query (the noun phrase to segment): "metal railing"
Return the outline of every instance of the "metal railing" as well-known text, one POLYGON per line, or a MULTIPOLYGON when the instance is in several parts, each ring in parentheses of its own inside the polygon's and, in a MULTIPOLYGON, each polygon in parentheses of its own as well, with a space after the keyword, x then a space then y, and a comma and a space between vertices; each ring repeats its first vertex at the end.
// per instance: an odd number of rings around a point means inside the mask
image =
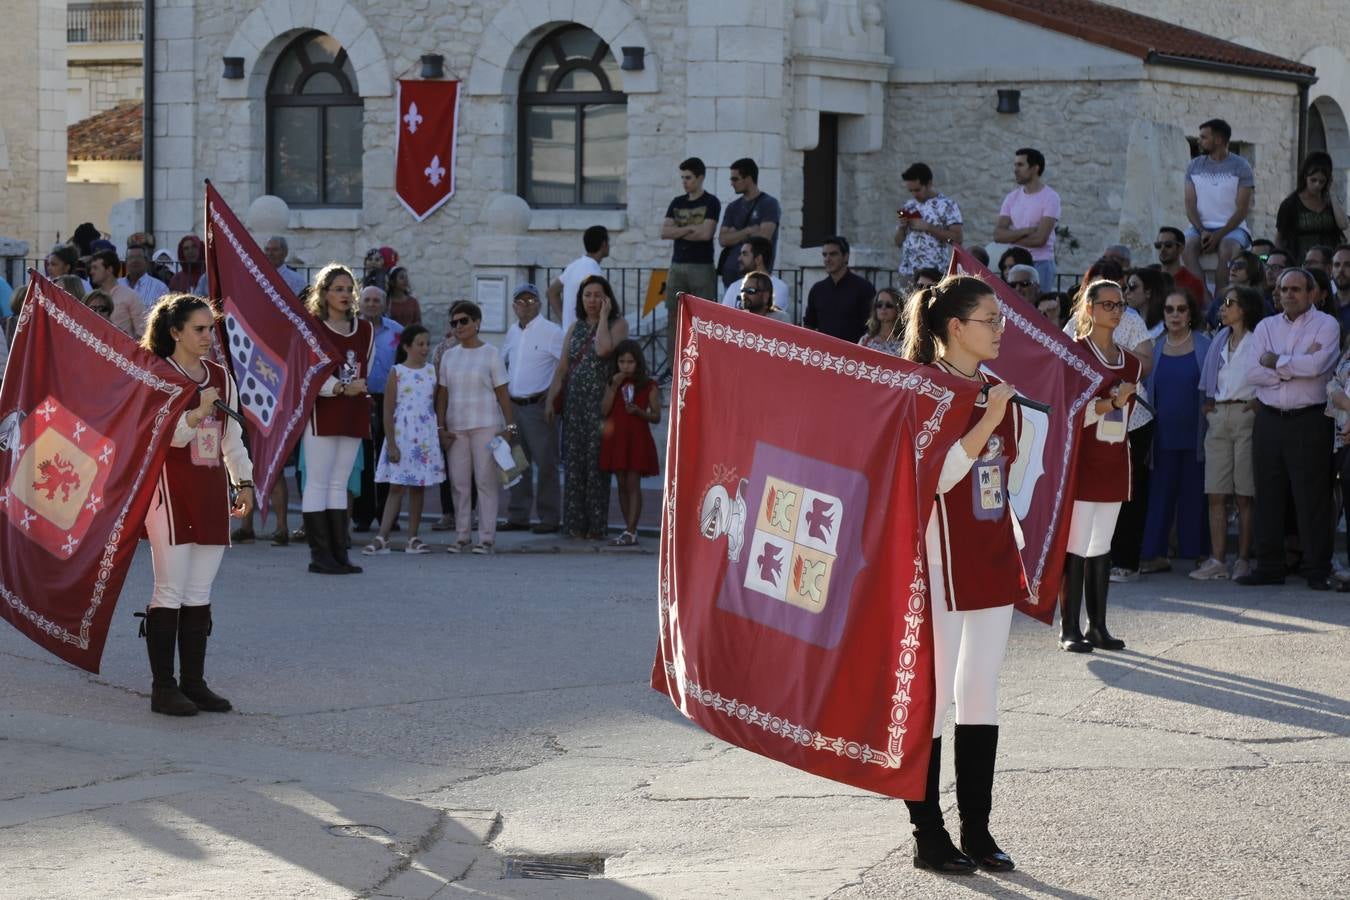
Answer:
POLYGON ((96 2, 92 3, 70 3, 67 7, 67 43, 128 42, 142 41, 143 37, 143 4, 138 2, 96 2))

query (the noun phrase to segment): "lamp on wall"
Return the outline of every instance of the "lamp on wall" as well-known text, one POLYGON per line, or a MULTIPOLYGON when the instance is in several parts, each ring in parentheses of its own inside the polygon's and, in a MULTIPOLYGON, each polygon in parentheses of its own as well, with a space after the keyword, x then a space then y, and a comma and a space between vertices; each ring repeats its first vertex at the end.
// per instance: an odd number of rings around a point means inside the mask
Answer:
POLYGON ((621 48, 622 55, 621 70, 632 71, 642 71, 644 68, 644 62, 645 48, 638 46, 626 46, 621 48))
POLYGON ((1020 112, 1020 90, 1012 89, 999 89, 997 93, 998 100, 996 109, 998 113, 1005 114, 1016 114, 1020 112))
POLYGON ((444 56, 437 54, 428 54, 420 56, 421 68, 421 79, 440 79, 444 77, 444 56))
POLYGON ((223 57, 223 75, 224 79, 237 80, 244 78, 244 57, 223 57))

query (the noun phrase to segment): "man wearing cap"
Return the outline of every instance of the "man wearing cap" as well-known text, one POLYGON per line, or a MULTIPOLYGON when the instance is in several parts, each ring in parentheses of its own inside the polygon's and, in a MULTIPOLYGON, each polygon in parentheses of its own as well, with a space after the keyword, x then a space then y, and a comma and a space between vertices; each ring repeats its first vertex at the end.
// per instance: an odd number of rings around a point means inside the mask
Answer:
POLYGON ((537 508, 539 523, 530 530, 537 534, 555 533, 559 530, 561 507, 556 426, 548 422, 545 415, 545 400, 563 350, 563 328, 541 315, 541 293, 534 284, 524 283, 517 287, 513 296, 513 309, 518 321, 507 331, 503 344, 503 353, 508 372, 508 392, 513 406, 513 421, 518 426, 521 442, 532 469, 510 489, 506 523, 498 531, 515 531, 529 529, 531 507, 537 508))

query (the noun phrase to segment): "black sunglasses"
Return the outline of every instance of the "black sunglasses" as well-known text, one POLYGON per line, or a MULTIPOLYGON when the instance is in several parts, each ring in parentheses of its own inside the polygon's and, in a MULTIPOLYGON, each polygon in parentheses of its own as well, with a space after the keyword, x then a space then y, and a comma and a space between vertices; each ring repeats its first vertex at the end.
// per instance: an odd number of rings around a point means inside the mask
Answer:
POLYGON ((467 317, 460 317, 451 320, 450 323, 451 327, 459 327, 470 324, 473 321, 467 317))
POLYGON ((101 306, 92 306, 88 308, 97 313, 108 315, 113 311, 111 307, 101 306))
POLYGON ((1016 281, 1008 282, 1009 286, 1015 289, 1025 288, 1035 283, 1029 280, 1025 280, 1023 281, 1016 281))
POLYGON ((891 302, 885 301, 874 303, 874 308, 879 309, 898 309, 897 305, 891 302))

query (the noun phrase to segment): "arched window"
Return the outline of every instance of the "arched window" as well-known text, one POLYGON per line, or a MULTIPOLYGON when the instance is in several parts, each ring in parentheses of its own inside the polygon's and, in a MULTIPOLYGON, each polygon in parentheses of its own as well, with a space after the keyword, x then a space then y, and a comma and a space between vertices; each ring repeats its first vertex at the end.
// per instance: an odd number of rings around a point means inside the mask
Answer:
POLYGON ((569 25, 547 35, 533 51, 524 69, 519 99, 518 192, 533 207, 623 207, 626 202, 626 99, 622 87, 622 75, 605 42, 586 27, 569 25))
POLYGON ((333 37, 314 30, 299 36, 282 52, 273 69, 267 90, 267 192, 280 197, 295 207, 360 207, 362 191, 362 139, 363 109, 353 68, 344 49, 333 37))

